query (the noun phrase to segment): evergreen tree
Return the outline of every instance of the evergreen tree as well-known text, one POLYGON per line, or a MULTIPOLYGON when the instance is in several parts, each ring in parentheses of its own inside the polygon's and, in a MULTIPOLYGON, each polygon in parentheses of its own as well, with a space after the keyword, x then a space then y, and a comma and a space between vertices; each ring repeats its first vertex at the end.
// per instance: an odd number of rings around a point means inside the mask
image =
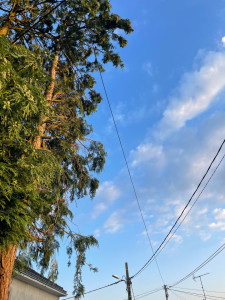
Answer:
MULTIPOLYGON (((102 171, 105 160, 105 153, 102 143, 88 139, 93 128, 85 121, 89 115, 95 112, 102 99, 100 94, 94 90, 95 79, 90 74, 103 66, 95 60, 97 55, 103 63, 112 62, 114 66, 123 66, 120 57, 115 51, 115 41, 123 48, 127 43, 126 39, 117 33, 117 29, 130 33, 132 28, 129 20, 121 19, 118 15, 111 13, 111 7, 108 0, 79 0, 49 1, 10 0, 2 2, 0 8, 2 12, 0 23, 0 144, 0 287, 0 299, 8 300, 8 290, 15 259, 17 252, 18 256, 17 264, 22 265, 34 261, 40 266, 43 273, 50 267, 49 275, 52 280, 56 279, 58 273, 57 264, 53 259, 54 253, 59 247, 59 241, 65 234, 69 237, 67 250, 69 262, 74 251, 77 255, 74 283, 74 294, 77 299, 84 293, 81 271, 86 262, 85 252, 90 247, 98 244, 94 236, 83 236, 71 230, 66 219, 73 217, 68 203, 89 194, 93 198, 98 187, 98 181, 93 174, 102 171)), ((95 270, 90 264, 90 269, 95 270)))

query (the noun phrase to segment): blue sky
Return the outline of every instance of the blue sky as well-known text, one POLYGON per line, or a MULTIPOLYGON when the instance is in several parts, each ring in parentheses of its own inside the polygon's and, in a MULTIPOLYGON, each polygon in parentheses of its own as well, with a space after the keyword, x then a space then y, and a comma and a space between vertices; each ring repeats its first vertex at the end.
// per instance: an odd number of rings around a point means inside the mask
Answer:
MULTIPOLYGON (((110 65, 106 66, 106 71, 103 76, 119 130, 154 250, 158 246, 171 227, 198 184, 225 136, 225 37, 225 1, 221 0, 156 0, 133 0, 127 1, 111 0, 112 10, 125 18, 131 19, 135 31, 128 38, 127 48, 119 50, 125 65, 123 70, 115 69, 110 65)), ((94 132, 91 137, 102 142, 108 154, 104 170, 100 175, 100 188, 94 200, 87 198, 78 201, 78 207, 73 207, 75 217, 74 221, 82 234, 95 234, 99 241, 99 248, 91 249, 86 259, 100 270, 96 275, 84 269, 83 279, 87 291, 113 282, 112 274, 123 276, 125 272, 124 263, 128 262, 131 276, 139 270, 152 254, 129 179, 119 144, 98 74, 96 74, 97 88, 105 98, 98 111, 89 121, 93 124, 94 132)), ((170 284, 189 273, 203 261, 225 241, 225 167, 223 162, 210 183, 189 215, 174 237, 158 257, 158 261, 165 284, 170 284)), ((203 278, 206 290, 224 291, 225 275, 224 276, 225 252, 221 254, 195 275, 211 272, 203 278)), ((132 281, 135 295, 163 286, 154 261, 148 268, 132 281)), ((121 300, 127 297, 124 283, 84 296, 85 300, 121 300)), ((63 246, 59 253, 59 263, 60 273, 58 283, 68 291, 68 296, 72 295, 74 267, 67 268, 65 252, 63 246)), ((200 289, 200 283, 190 278, 179 286, 200 289)), ((142 299, 163 299, 163 291, 142 299)), ((190 299, 190 296, 179 294, 182 299, 190 299)), ((170 299, 176 299, 175 295, 170 292, 170 299)), ((225 150, 223 150, 216 162, 221 158, 225 150)))

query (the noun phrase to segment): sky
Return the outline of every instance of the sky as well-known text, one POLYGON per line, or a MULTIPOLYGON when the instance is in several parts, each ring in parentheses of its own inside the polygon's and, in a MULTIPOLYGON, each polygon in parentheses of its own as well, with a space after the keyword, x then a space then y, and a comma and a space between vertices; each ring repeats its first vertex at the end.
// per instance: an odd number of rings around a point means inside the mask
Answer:
MULTIPOLYGON (((107 65, 103 77, 124 148, 153 248, 157 248, 172 226, 197 186, 225 137, 225 0, 132 0, 128 1, 111 0, 112 11, 132 21, 134 32, 127 37, 128 45, 123 49, 118 49, 125 66, 123 70, 107 65)), ((98 177, 100 181, 100 187, 94 199, 85 198, 78 200, 77 207, 73 203, 74 223, 70 226, 84 234, 94 234, 99 242, 99 247, 90 249, 87 254, 87 261, 98 268, 98 273, 92 273, 85 266, 83 274, 83 282, 87 291, 115 282, 111 275, 115 274, 122 278, 125 274, 125 262, 128 262, 130 275, 134 275, 151 257, 152 252, 139 211, 99 76, 96 73, 97 89, 102 93, 104 100, 99 106, 98 112, 88 120, 94 128, 91 138, 102 142, 108 154, 104 170, 98 177)), ((186 219, 176 233, 157 258, 162 278, 154 261, 142 273, 132 280, 135 296, 173 283, 187 275, 205 260, 225 242, 225 161, 223 161, 186 219)), ((198 272, 194 276, 210 273, 202 278, 206 291, 216 291, 207 293, 225 298, 225 294, 214 292, 225 292, 225 250, 198 272)), ((64 243, 58 255, 60 273, 58 282, 72 297, 74 264, 68 269, 64 243)), ((85 295, 84 300, 120 300, 128 298, 124 282, 120 284, 85 295)), ((196 293, 202 293, 199 279, 188 278, 176 288, 187 292, 196 289, 196 293)), ((169 291, 169 299, 198 299, 190 295, 169 291)), ((221 151, 203 184, 206 182, 225 153, 225 146, 221 151)), ((157 300, 165 298, 164 290, 142 298, 157 300)))

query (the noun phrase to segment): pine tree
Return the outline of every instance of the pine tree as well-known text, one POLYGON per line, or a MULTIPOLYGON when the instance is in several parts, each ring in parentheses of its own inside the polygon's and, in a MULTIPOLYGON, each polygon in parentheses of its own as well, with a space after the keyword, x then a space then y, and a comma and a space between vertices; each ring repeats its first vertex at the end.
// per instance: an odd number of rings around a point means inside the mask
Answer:
MULTIPOLYGON (((94 90, 95 81, 91 73, 104 67, 96 60, 97 55, 103 63, 112 62, 115 67, 123 65, 118 53, 114 51, 116 41, 122 47, 126 46, 127 40, 118 33, 118 28, 128 34, 132 31, 130 21, 113 14, 108 0, 87 0, 45 1, 13 0, 15 1, 4 1, 0 7, 2 14, 0 22, 0 130, 0 273, 0 299, 8 300, 8 290, 16 255, 18 254, 17 265, 21 265, 35 261, 43 273, 50 268, 49 276, 53 281, 58 275, 57 263, 53 260, 54 252, 60 247, 60 240, 65 234, 69 237, 67 250, 69 262, 74 251, 77 255, 74 283, 74 294, 77 299, 84 293, 81 270, 86 263, 86 250, 91 246, 96 246, 99 242, 92 236, 83 236, 71 230, 66 218, 74 218, 68 204, 87 195, 94 197, 99 182, 94 176, 103 169, 106 154, 101 143, 87 138, 93 129, 86 121, 87 117, 96 111, 98 104, 102 101, 101 95, 94 90)), ((95 270, 90 264, 90 269, 95 270)))

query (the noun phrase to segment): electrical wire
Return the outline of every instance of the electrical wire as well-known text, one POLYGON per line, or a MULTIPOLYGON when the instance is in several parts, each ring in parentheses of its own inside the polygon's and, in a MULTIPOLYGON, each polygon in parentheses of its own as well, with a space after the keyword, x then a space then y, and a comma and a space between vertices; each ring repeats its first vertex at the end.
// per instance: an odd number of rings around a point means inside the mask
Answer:
POLYGON ((161 287, 160 289, 143 294, 137 295, 136 296, 136 300, 140 299, 155 293, 159 292, 159 291, 163 290, 161 287))
MULTIPOLYGON (((137 194, 131 174, 130 170, 122 143, 116 123, 114 116, 105 86, 100 68, 98 63, 99 72, 105 93, 110 110, 114 124, 125 161, 130 179, 138 206, 141 216, 146 232, 153 254, 153 256, 148 261, 132 278, 136 277, 141 272, 146 268, 150 261, 154 258, 161 278, 163 283, 164 283, 160 269, 158 263, 156 259, 156 254, 160 249, 165 242, 167 238, 174 228, 188 206, 204 179, 208 173, 212 165, 219 153, 225 141, 224 140, 217 153, 197 187, 191 197, 173 226, 156 251, 154 252, 145 221, 143 215, 143 214, 137 194)), ((21 34, 14 42, 15 43, 23 36, 33 28, 41 21, 56 9, 67 0, 63 0, 44 15, 36 22, 21 34)), ((183 222, 186 217, 202 193, 215 172, 210 178, 202 191, 198 197, 173 234, 169 239, 165 245, 167 244, 172 237, 183 222)), ((117 284, 123 280, 107 285, 97 289, 89 291, 83 294, 89 293, 108 287, 117 284)), ((224 249, 224 244, 223 249, 216 253, 222 246, 214 253, 212 258, 206 262, 201 268, 210 261, 224 249)), ((179 283, 191 276, 192 272, 186 276, 185 279, 180 280, 179 283)), ((72 297, 64 299, 64 300, 73 298, 72 297)), ((174 286, 178 284, 178 283, 171 285, 174 286)), ((96 60, 97 60, 96 52, 95 54, 96 60)), ((225 299, 225 298, 219 297, 220 298, 225 299)), ((225 157, 223 156, 222 160, 225 157)), ((220 164, 223 161, 221 160, 220 164)), ((132 290, 133 293, 133 287, 132 290)), ((162 250, 165 246, 161 250, 162 250)))
MULTIPOLYGON (((143 215, 140 204, 134 184, 126 157, 125 153, 119 133, 114 116, 108 96, 105 85, 103 79, 101 71, 98 65, 99 72, 104 90, 110 110, 119 141, 122 151, 128 172, 130 179, 138 205, 139 209, 145 228, 146 232, 153 254, 146 264, 136 273, 130 278, 136 277, 139 274, 155 259, 158 269, 161 278, 164 284, 164 281, 157 262, 156 257, 164 248, 171 239, 182 224, 200 197, 212 178, 222 162, 225 156, 225 154, 222 158, 210 177, 206 183, 198 196, 178 226, 175 230, 170 236, 170 234, 180 219, 196 193, 201 185, 206 176, 211 168, 213 164, 220 152, 225 142, 225 139, 222 143, 213 159, 210 164, 206 172, 186 205, 167 235, 162 242, 155 252, 154 252, 145 221, 143 215), (170 238, 167 240, 168 236, 170 238)), ((224 249, 222 245, 214 254, 207 259, 204 263, 199 266, 201 268, 210 261, 224 249)), ((180 281, 173 285, 171 287, 181 282, 192 275, 192 271, 191 273, 180 281)), ((193 273, 200 269, 196 268, 193 273)), ((97 60, 96 52, 95 54, 96 60, 97 60)))
POLYGON ((142 221, 143 222, 147 237, 152 251, 157 268, 163 284, 165 284, 162 274, 160 270, 158 262, 154 254, 154 250, 152 244, 148 231, 146 223, 144 218, 139 199, 137 193, 134 183, 129 166, 124 149, 121 138, 119 132, 114 115, 109 99, 105 84, 103 78, 101 70, 98 62, 96 53, 95 50, 97 49, 94 49, 94 53, 98 68, 98 69, 103 87, 108 104, 113 121, 114 125, 118 138, 119 142, 122 152, 126 166, 135 197, 138 206, 142 221))
MULTIPOLYGON (((168 243, 171 239, 182 224, 186 218, 187 216, 190 212, 195 204, 198 200, 209 183, 219 167, 223 160, 225 156, 225 155, 224 155, 217 165, 210 177, 206 183, 196 199, 189 210, 184 217, 178 226, 173 233, 166 242, 160 250, 156 255, 156 257, 158 256, 168 243)), ((149 262, 149 265, 151 262, 153 261, 149 262)))
POLYGON ((172 291, 172 295, 173 294, 179 299, 180 299, 184 300, 185 299, 177 295, 174 291, 170 290, 171 293, 172 291))
POLYGON ((158 256, 168 243, 172 238, 177 231, 180 227, 192 209, 193 207, 199 199, 202 194, 209 183, 214 175, 221 164, 225 156, 224 154, 222 158, 219 162, 211 175, 201 191, 196 199, 184 217, 181 221, 180 223, 174 231, 170 236, 166 243, 164 245, 157 254, 156 257, 158 256))
MULTIPOLYGON (((102 289, 115 285, 125 280, 119 280, 119 281, 106 285, 99 288, 94 289, 86 292, 83 294, 88 294, 102 289)), ((63 299, 64 300, 71 299, 75 297, 73 296, 63 299)))
POLYGON ((184 281, 189 278, 189 277, 193 275, 207 264, 213 259, 221 252, 225 249, 225 243, 220 247, 211 255, 201 264, 191 272, 184 277, 168 287, 173 287, 184 281))
POLYGON ((131 283, 131 287, 133 298, 133 300, 135 300, 135 297, 132 284, 131 283))
MULTIPOLYGON (((164 289, 161 287, 160 288, 155 290, 140 294, 135 296, 136 298, 136 300, 139 299, 143 298, 149 295, 153 294, 162 290, 164 289)), ((126 299, 121 299, 124 300, 128 300, 126 299)))
POLYGON ((177 219, 174 224, 171 228, 168 233, 163 240, 157 249, 147 262, 146 262, 140 270, 135 273, 132 277, 133 278, 140 274, 151 262, 152 260, 156 255, 162 247, 171 233, 173 229, 174 229, 178 222, 181 218, 196 193, 201 185, 203 181, 207 175, 212 166, 220 152, 225 142, 225 140, 224 139, 218 150, 216 154, 212 160, 207 170, 203 176, 194 192, 183 209, 181 213, 177 219))
MULTIPOLYGON (((174 289, 169 289, 170 291, 174 291, 190 295, 198 297, 204 297, 204 295, 202 294, 193 293, 189 292, 182 291, 174 289)), ((212 295, 207 295, 205 296, 209 299, 214 299, 212 300, 219 299, 225 299, 224 297, 220 297, 212 295)))
POLYGON ((147 294, 151 293, 149 294, 157 292, 163 289, 164 288, 160 287, 158 288, 157 288, 153 290, 147 291, 137 295, 135 296, 137 297, 147 294))
MULTIPOLYGON (((187 290, 200 291, 201 291, 203 290, 195 289, 180 287, 178 286, 177 288, 187 290)), ((225 295, 225 292, 219 291, 212 291, 204 290, 207 292, 212 293, 210 292, 218 293, 222 293, 223 294, 224 293, 225 295)))

